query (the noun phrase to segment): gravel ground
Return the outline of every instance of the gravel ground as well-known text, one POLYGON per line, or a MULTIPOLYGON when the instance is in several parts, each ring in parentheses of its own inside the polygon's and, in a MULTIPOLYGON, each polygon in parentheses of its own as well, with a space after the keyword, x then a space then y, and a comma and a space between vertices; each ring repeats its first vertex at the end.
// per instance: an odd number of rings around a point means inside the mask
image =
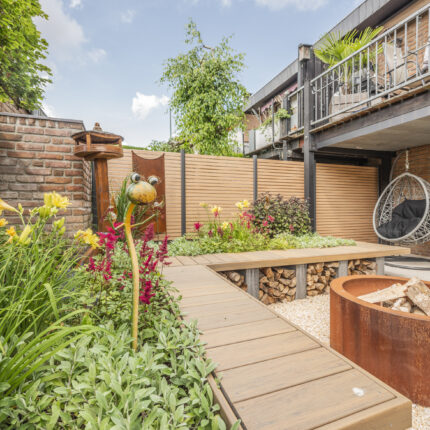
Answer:
MULTIPOLYGON (((278 303, 268 306, 291 321, 327 345, 329 344, 329 294, 311 297, 287 303, 278 303)), ((417 405, 413 405, 413 430, 430 430, 430 408, 421 407, 417 405)))

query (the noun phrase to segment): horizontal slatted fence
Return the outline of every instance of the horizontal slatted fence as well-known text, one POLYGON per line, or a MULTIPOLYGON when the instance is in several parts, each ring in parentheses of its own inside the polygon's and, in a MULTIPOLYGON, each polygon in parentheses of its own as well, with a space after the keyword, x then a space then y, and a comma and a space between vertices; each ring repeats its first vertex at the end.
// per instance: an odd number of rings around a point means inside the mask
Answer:
MULTIPOLYGON (((369 242, 377 242, 372 226, 372 213, 378 197, 378 173, 376 168, 369 167, 327 164, 317 164, 317 229, 319 233, 369 242)), ((253 193, 253 160, 248 158, 223 157, 186 154, 186 226, 188 232, 192 232, 196 221, 205 222, 207 219, 205 209, 200 206, 201 202, 222 206, 221 220, 229 220, 236 212, 235 202, 245 199, 252 201, 253 193)), ((304 198, 304 165, 300 162, 258 159, 258 192, 280 193, 287 198, 294 196, 304 198)), ((181 232, 181 167, 180 154, 165 152, 167 232, 170 237, 179 237, 181 232)), ((124 150, 124 158, 109 161, 109 174, 111 190, 118 190, 123 178, 132 171, 131 150, 124 150)), ((136 150, 137 155, 148 158, 158 157, 161 153, 142 150, 136 150)))
POLYGON ((223 209, 220 215, 221 220, 230 220, 237 211, 235 203, 241 200, 248 199, 251 203, 253 196, 253 160, 248 158, 226 157, 222 157, 199 155, 186 155, 186 209, 187 231, 193 231, 194 223, 198 221, 203 222, 207 221, 207 216, 205 208, 201 207, 200 203, 204 202, 212 205, 220 205, 223 209))
POLYGON ((320 234, 341 237, 370 242, 377 242, 377 238, 373 230, 372 219, 373 210, 378 198, 378 170, 374 167, 326 164, 317 164, 316 172, 317 218, 317 230, 320 234))

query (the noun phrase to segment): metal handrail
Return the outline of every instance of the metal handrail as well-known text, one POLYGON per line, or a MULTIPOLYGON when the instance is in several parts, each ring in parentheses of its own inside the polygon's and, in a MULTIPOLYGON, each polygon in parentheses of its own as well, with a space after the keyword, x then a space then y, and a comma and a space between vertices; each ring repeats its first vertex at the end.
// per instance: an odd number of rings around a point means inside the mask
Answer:
POLYGON ((385 97, 392 93, 421 81, 423 85, 426 78, 430 76, 429 58, 430 54, 430 5, 426 5, 377 37, 367 44, 338 63, 311 80, 313 106, 308 108, 313 110, 312 126, 316 126, 340 114, 351 113, 351 110, 366 104, 370 106, 377 98, 385 97), (426 13, 428 20, 427 31, 424 37, 424 42, 420 47, 420 23, 426 13), (423 63, 419 64, 418 57, 421 51, 424 51, 423 63), (397 47, 398 35, 403 35, 402 45, 397 47), (409 32, 416 38, 412 43, 408 42, 409 32), (427 60, 427 70, 423 71, 422 64, 427 60), (413 49, 409 49, 409 44, 411 44, 413 49), (416 58, 411 61, 411 56, 416 58))

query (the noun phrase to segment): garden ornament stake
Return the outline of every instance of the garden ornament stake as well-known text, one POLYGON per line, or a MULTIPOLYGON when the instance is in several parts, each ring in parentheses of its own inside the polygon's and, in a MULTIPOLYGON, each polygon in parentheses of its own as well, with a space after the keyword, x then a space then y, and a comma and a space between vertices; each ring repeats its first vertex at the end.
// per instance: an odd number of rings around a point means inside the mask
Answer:
POLYGON ((127 196, 130 202, 126 214, 124 223, 125 233, 132 265, 133 294, 132 297, 132 326, 133 348, 135 351, 137 348, 138 326, 139 285, 139 269, 136 250, 133 240, 132 233, 131 216, 136 205, 148 205, 154 202, 157 196, 156 189, 152 186, 157 182, 157 178, 153 177, 148 178, 148 182, 141 180, 140 174, 134 173, 130 176, 131 182, 127 189, 127 196))

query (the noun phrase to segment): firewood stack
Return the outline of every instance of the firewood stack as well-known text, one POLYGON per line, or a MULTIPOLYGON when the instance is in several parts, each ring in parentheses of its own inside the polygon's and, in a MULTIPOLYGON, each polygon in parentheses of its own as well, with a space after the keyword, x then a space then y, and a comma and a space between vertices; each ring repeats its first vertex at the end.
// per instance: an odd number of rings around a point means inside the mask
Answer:
POLYGON ((371 275, 376 273, 376 263, 375 261, 363 260, 350 260, 348 263, 348 275, 371 275))
POLYGON ((364 295, 357 297, 370 303, 377 304, 394 310, 421 315, 425 315, 430 316, 430 288, 423 282, 416 278, 412 278, 404 284, 394 284, 386 288, 364 295))
POLYGON ((247 286, 245 282, 245 278, 243 274, 237 271, 228 271, 224 272, 219 272, 223 277, 227 279, 231 282, 245 291, 247 291, 247 286))
MULTIPOLYGON (((278 267, 260 268, 259 279, 259 298, 265 304, 271 304, 280 301, 285 301, 289 302, 295 299, 296 287, 296 274, 294 268, 278 267)), ((336 278, 339 262, 329 262, 325 263, 316 263, 307 265, 307 296, 315 296, 321 294, 328 293, 331 281, 336 278)), ((350 260, 348 267, 348 274, 375 274, 376 262, 365 260, 350 260)), ((219 273, 244 291, 248 291, 243 271, 228 271, 219 273)))
POLYGON ((295 299, 296 285, 296 281, 295 270, 282 267, 275 267, 271 268, 269 267, 260 269, 259 292, 259 299, 265 304, 271 304, 280 301, 291 301, 295 299))
POLYGON ((320 294, 329 293, 330 283, 336 276, 337 274, 337 269, 339 266, 338 262, 330 262, 328 263, 324 263, 308 264, 307 269, 307 296, 315 296, 320 294))

